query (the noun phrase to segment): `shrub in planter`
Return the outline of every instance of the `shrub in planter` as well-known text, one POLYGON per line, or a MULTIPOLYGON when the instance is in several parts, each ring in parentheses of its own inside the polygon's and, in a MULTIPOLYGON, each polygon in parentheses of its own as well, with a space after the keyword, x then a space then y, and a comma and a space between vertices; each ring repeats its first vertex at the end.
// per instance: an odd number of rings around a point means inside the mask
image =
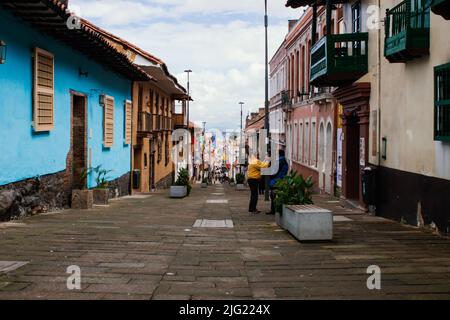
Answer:
POLYGON ((203 178, 202 180, 201 187, 203 188, 207 188, 208 184, 208 180, 207 178, 203 178))
POLYGON ((245 175, 243 173, 239 173, 237 174, 236 175, 236 184, 241 185, 239 184, 244 184, 245 182, 245 175))
POLYGON ((234 186, 235 185, 235 181, 234 178, 231 178, 229 181, 230 186, 234 186))
MULTIPOLYGON (((181 169, 180 169, 178 173, 178 177, 175 183, 171 188, 171 195, 176 195, 180 193, 182 188, 184 189, 187 197, 190 193, 192 188, 190 184, 189 173, 187 169, 183 168, 181 169)), ((179 197, 181 196, 176 196, 179 197)))
POLYGON ((87 177, 90 171, 86 169, 81 171, 79 177, 79 181, 78 185, 83 187, 80 189, 76 189, 72 190, 71 205, 71 209, 91 209, 93 206, 93 191, 88 189, 87 189, 86 185, 87 177))
POLYGON ((109 170, 103 169, 101 165, 97 167, 92 169, 91 172, 94 172, 96 175, 96 186, 93 191, 94 203, 95 204, 103 205, 107 205, 109 200, 109 184, 108 180, 109 178, 107 175, 113 170, 109 170))
POLYGON ((311 177, 304 179, 302 175, 297 175, 296 172, 292 172, 276 183, 275 188, 276 192, 275 201, 275 208, 277 212, 282 212, 283 205, 309 205, 313 204, 312 196, 313 182, 311 177))

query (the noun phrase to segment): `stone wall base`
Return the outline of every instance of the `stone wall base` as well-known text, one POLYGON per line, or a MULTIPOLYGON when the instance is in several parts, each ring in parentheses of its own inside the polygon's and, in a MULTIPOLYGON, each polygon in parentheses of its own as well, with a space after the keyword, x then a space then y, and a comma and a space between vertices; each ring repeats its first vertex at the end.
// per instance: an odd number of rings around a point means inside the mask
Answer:
POLYGON ((118 178, 110 182, 108 187, 110 191, 109 193, 110 199, 112 198, 116 198, 126 196, 131 194, 131 177, 129 172, 118 178))
POLYGON ((21 181, 2 186, 0 186, 0 221, 17 220, 31 215, 69 208, 70 206, 71 191, 67 186, 66 171, 56 173, 21 181))
POLYGON ((173 185, 173 173, 170 173, 170 174, 163 178, 159 180, 156 184, 156 188, 159 189, 166 189, 171 188, 169 187, 173 185))

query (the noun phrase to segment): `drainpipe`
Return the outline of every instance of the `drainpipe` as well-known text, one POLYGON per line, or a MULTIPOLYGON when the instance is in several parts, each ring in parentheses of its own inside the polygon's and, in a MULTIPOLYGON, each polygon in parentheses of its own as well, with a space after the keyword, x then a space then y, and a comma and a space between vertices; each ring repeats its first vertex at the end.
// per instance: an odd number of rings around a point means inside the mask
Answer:
MULTIPOLYGON (((378 31, 378 54, 377 52, 378 58, 378 120, 377 118, 378 124, 378 166, 381 166, 382 145, 381 136, 382 138, 381 131, 381 104, 382 106, 381 99, 382 95, 381 94, 381 77, 382 73, 381 66, 382 61, 381 50, 381 29, 379 26, 378 31)), ((381 12, 381 0, 378 0, 378 4, 379 12, 381 12)))
POLYGON ((134 161, 133 156, 134 158, 134 151, 133 153, 134 147, 134 129, 136 124, 133 120, 134 116, 134 104, 133 93, 134 89, 135 81, 131 81, 131 91, 132 111, 132 119, 131 124, 132 122, 131 135, 130 156, 130 177, 129 181, 130 195, 134 194, 133 193, 133 167, 134 161))

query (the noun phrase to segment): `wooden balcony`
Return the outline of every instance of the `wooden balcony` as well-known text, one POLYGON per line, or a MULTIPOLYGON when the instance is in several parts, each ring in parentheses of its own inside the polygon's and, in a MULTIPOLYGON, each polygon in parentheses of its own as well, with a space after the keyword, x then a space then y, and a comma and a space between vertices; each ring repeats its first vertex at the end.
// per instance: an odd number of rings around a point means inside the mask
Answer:
POLYGON ((318 87, 329 86, 337 87, 353 83, 368 72, 368 33, 356 33, 352 34, 338 34, 325 36, 314 45, 311 50, 311 67, 310 80, 311 84, 318 87))
POLYGON ((443 17, 444 19, 449 20, 450 20, 450 0, 431 0, 431 8, 432 12, 443 17))
POLYGON ((187 128, 187 120, 186 115, 182 114, 172 114, 172 120, 173 128, 176 129, 183 128, 187 128))
POLYGON ((148 137, 152 135, 153 131, 153 119, 152 114, 151 114, 147 112, 139 112, 138 115, 138 127, 137 132, 138 130, 138 136, 143 137, 148 137))
POLYGON ((406 0, 386 12, 385 27, 385 57, 392 63, 403 63, 429 54, 430 40, 430 12, 429 1, 425 0, 406 0))

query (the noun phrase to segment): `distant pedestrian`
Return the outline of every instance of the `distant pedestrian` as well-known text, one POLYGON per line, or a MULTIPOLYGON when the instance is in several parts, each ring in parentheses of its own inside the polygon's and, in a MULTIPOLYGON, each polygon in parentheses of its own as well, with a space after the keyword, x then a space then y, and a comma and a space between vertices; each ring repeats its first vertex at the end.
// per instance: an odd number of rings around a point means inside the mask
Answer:
POLYGON ((285 151, 280 149, 278 155, 278 160, 277 158, 278 166, 278 171, 275 175, 271 176, 270 182, 269 185, 270 189, 271 207, 271 211, 266 214, 275 214, 275 205, 274 203, 276 195, 276 191, 275 186, 277 182, 281 180, 288 174, 289 170, 289 165, 285 157, 285 151))
POLYGON ((269 162, 263 162, 258 159, 258 156, 253 155, 250 159, 249 163, 248 172, 248 182, 251 192, 249 207, 249 212, 254 214, 261 213, 257 210, 258 196, 258 191, 259 185, 261 178, 261 168, 269 168, 269 162))

